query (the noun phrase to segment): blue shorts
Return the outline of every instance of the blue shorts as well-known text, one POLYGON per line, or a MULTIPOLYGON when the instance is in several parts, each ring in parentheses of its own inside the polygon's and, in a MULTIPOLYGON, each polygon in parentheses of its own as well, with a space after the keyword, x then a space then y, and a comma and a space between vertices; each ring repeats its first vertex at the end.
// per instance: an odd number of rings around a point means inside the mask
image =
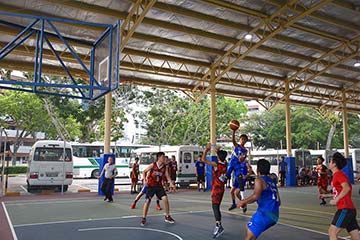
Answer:
POLYGON ((141 191, 142 193, 146 194, 146 192, 147 186, 143 186, 143 187, 141 191))
POLYGON ((278 212, 276 215, 274 212, 272 216, 270 216, 270 215, 260 211, 256 211, 255 213, 249 221, 247 225, 248 229, 258 238, 260 235, 262 233, 269 228, 276 224, 278 220, 278 212))
POLYGON ((242 190, 240 191, 244 191, 244 188, 246 184, 247 179, 245 178, 246 179, 242 179, 242 185, 239 181, 239 177, 235 177, 235 179, 232 185, 233 187, 242 190))

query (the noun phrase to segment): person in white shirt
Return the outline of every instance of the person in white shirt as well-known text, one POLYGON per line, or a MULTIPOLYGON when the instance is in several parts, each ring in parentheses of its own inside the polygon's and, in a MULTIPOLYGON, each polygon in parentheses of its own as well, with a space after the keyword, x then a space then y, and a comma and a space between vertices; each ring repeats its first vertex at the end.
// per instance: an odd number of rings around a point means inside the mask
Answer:
POLYGON ((114 182, 114 178, 116 177, 118 173, 112 157, 109 157, 108 159, 108 163, 105 164, 103 169, 102 170, 102 171, 98 178, 99 180, 105 173, 105 178, 103 183, 101 187, 102 192, 105 194, 105 198, 104 201, 113 202, 113 198, 111 193, 111 189, 114 182))

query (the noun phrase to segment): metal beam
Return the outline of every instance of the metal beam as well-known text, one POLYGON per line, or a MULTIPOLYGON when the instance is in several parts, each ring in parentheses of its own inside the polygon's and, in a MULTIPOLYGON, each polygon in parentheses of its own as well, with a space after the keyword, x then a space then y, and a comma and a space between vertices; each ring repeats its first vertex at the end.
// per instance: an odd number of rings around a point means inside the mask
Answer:
MULTIPOLYGON (((318 13, 314 12, 314 13, 309 14, 310 17, 315 18, 324 22, 325 22, 336 25, 342 28, 345 28, 351 31, 356 32, 360 32, 360 25, 357 25, 351 22, 336 18, 335 18, 332 16, 327 15, 323 13, 318 13)), ((280 5, 284 4, 284 0, 263 0, 266 2, 273 4, 277 6, 282 6, 280 5)), ((298 8, 293 8, 292 10, 297 12, 301 12, 306 10, 305 9, 301 9, 300 5, 298 8)), ((332 2, 335 3, 336 1, 332 2)))
MULTIPOLYGON (((284 5, 273 14, 267 18, 262 20, 256 27, 252 29, 249 33, 254 35, 258 38, 257 42, 249 45, 245 44, 243 38, 237 43, 233 45, 230 49, 213 64, 214 69, 215 67, 216 74, 215 83, 225 74, 239 62, 256 49, 266 41, 270 39, 275 35, 279 33, 297 21, 320 8, 332 0, 323 0, 316 4, 306 11, 294 17, 282 16, 284 14, 289 10, 289 8, 296 4, 297 0, 293 0, 288 3, 284 5), (265 32, 269 29, 270 33, 265 35, 256 33, 260 30, 265 32), (220 66, 226 66, 225 70, 220 69, 220 66)), ((209 78, 210 74, 210 71, 207 71, 203 78, 204 80, 209 78)), ((209 90, 208 86, 201 94, 198 99, 199 99, 209 90)), ((193 89, 196 90, 196 87, 193 89)))
MULTIPOLYGON (((291 82, 291 86, 290 95, 295 91, 309 82, 327 71, 337 65, 359 55, 360 47, 360 35, 347 42, 341 44, 335 48, 321 56, 313 62, 309 64, 289 77, 289 79, 291 82), (350 55, 342 56, 338 56, 337 51, 341 49, 345 52, 350 53, 350 55), (331 64, 324 64, 323 59, 330 59, 331 64), (294 84, 295 79, 301 82, 300 83, 294 84)), ((273 103, 274 107, 279 102, 284 100, 284 96, 277 101, 273 103)), ((356 81, 351 87, 357 86, 360 81, 356 81)), ((272 95, 274 94, 270 94, 267 99, 272 95)), ((278 89, 282 88, 281 85, 278 89)))
MULTIPOLYGON (((172 85, 169 85, 169 82, 165 82, 157 80, 152 80, 136 77, 123 77, 120 81, 124 84, 129 83, 133 83, 138 85, 147 86, 153 86, 161 88, 172 89, 176 89, 178 90, 191 92, 191 91, 194 86, 195 85, 191 85, 182 83, 172 83, 172 85)), ((263 101, 263 95, 250 95, 245 92, 237 92, 230 90, 217 89, 216 94, 230 97, 246 99, 255 99, 263 101)), ((322 105, 318 104, 309 102, 303 102, 295 100, 291 100, 292 104, 295 105, 313 107, 318 108, 322 105)), ((348 112, 356 113, 360 113, 360 108, 348 108, 348 112)), ((331 109, 334 105, 329 105, 324 108, 329 108, 331 109)), ((276 100, 276 98, 273 99, 276 100)))
MULTIPOLYGON (((237 23, 207 15, 183 8, 178 7, 168 4, 158 2, 153 5, 153 7, 164 11, 168 11, 190 17, 197 18, 201 20, 212 22, 228 27, 230 27, 236 30, 250 31, 252 29, 247 26, 240 23, 237 23)), ((234 38, 232 38, 218 34, 211 33, 206 31, 172 23, 155 19, 144 18, 142 22, 144 24, 150 25, 166 29, 182 32, 229 43, 235 44, 238 40, 234 38)), ((129 15, 126 13, 96 5, 74 1, 64 1, 60 2, 56 0, 46 0, 57 4, 65 6, 98 13, 123 19, 129 15)), ((257 49, 264 51, 304 60, 310 62, 315 60, 311 57, 276 48, 264 46, 261 46, 257 49)), ((316 50, 327 51, 329 50, 320 45, 304 42, 284 36, 276 35, 274 39, 316 50)), ((338 68, 348 71, 360 72, 360 69, 343 65, 339 65, 338 68)), ((261 16, 268 16, 257 11, 241 7, 237 7, 236 10, 242 9, 248 13, 254 12, 261 16)), ((237 5, 229 4, 234 7, 237 5)))
POLYGON ((121 28, 121 39, 120 52, 123 52, 122 51, 129 40, 134 33, 136 29, 143 20, 145 16, 150 9, 155 4, 156 0, 137 0, 134 5, 131 9, 126 18, 122 23, 121 28))

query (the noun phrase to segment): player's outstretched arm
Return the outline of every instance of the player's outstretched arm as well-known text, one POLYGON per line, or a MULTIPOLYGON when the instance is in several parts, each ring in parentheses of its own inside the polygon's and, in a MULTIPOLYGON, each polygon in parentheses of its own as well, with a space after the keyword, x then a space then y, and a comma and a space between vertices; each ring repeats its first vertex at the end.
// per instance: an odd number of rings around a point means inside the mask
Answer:
POLYGON ((203 152, 201 159, 201 161, 205 163, 214 167, 218 166, 217 165, 216 163, 212 161, 208 161, 206 158, 207 153, 210 151, 211 147, 210 143, 209 142, 203 152))
POLYGON ((238 201, 237 206, 239 207, 243 207, 248 204, 250 204, 258 200, 259 199, 264 188, 263 184, 264 185, 265 184, 263 180, 260 178, 256 178, 255 181, 254 190, 252 195, 247 198, 246 198, 243 200, 238 201))

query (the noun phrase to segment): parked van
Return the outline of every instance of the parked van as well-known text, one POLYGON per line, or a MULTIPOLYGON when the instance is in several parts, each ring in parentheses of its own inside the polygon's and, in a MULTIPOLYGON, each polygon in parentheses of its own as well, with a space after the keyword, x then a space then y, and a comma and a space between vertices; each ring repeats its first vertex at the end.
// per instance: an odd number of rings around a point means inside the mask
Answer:
POLYGON ((202 149, 200 146, 186 145, 181 145, 179 146, 160 146, 136 149, 130 161, 129 167, 131 172, 132 166, 135 160, 135 157, 139 157, 139 167, 141 175, 143 171, 150 163, 156 162, 156 156, 157 152, 164 152, 171 160, 171 156, 174 155, 176 159, 178 168, 176 183, 181 186, 190 186, 188 185, 197 182, 195 164, 198 158, 198 156, 202 154, 202 149))
POLYGON ((55 188, 59 190, 67 191, 69 185, 71 185, 73 180, 73 170, 72 149, 70 143, 62 141, 44 140, 38 141, 32 146, 29 156, 27 171, 27 188, 29 193, 36 189, 45 188, 55 188))

